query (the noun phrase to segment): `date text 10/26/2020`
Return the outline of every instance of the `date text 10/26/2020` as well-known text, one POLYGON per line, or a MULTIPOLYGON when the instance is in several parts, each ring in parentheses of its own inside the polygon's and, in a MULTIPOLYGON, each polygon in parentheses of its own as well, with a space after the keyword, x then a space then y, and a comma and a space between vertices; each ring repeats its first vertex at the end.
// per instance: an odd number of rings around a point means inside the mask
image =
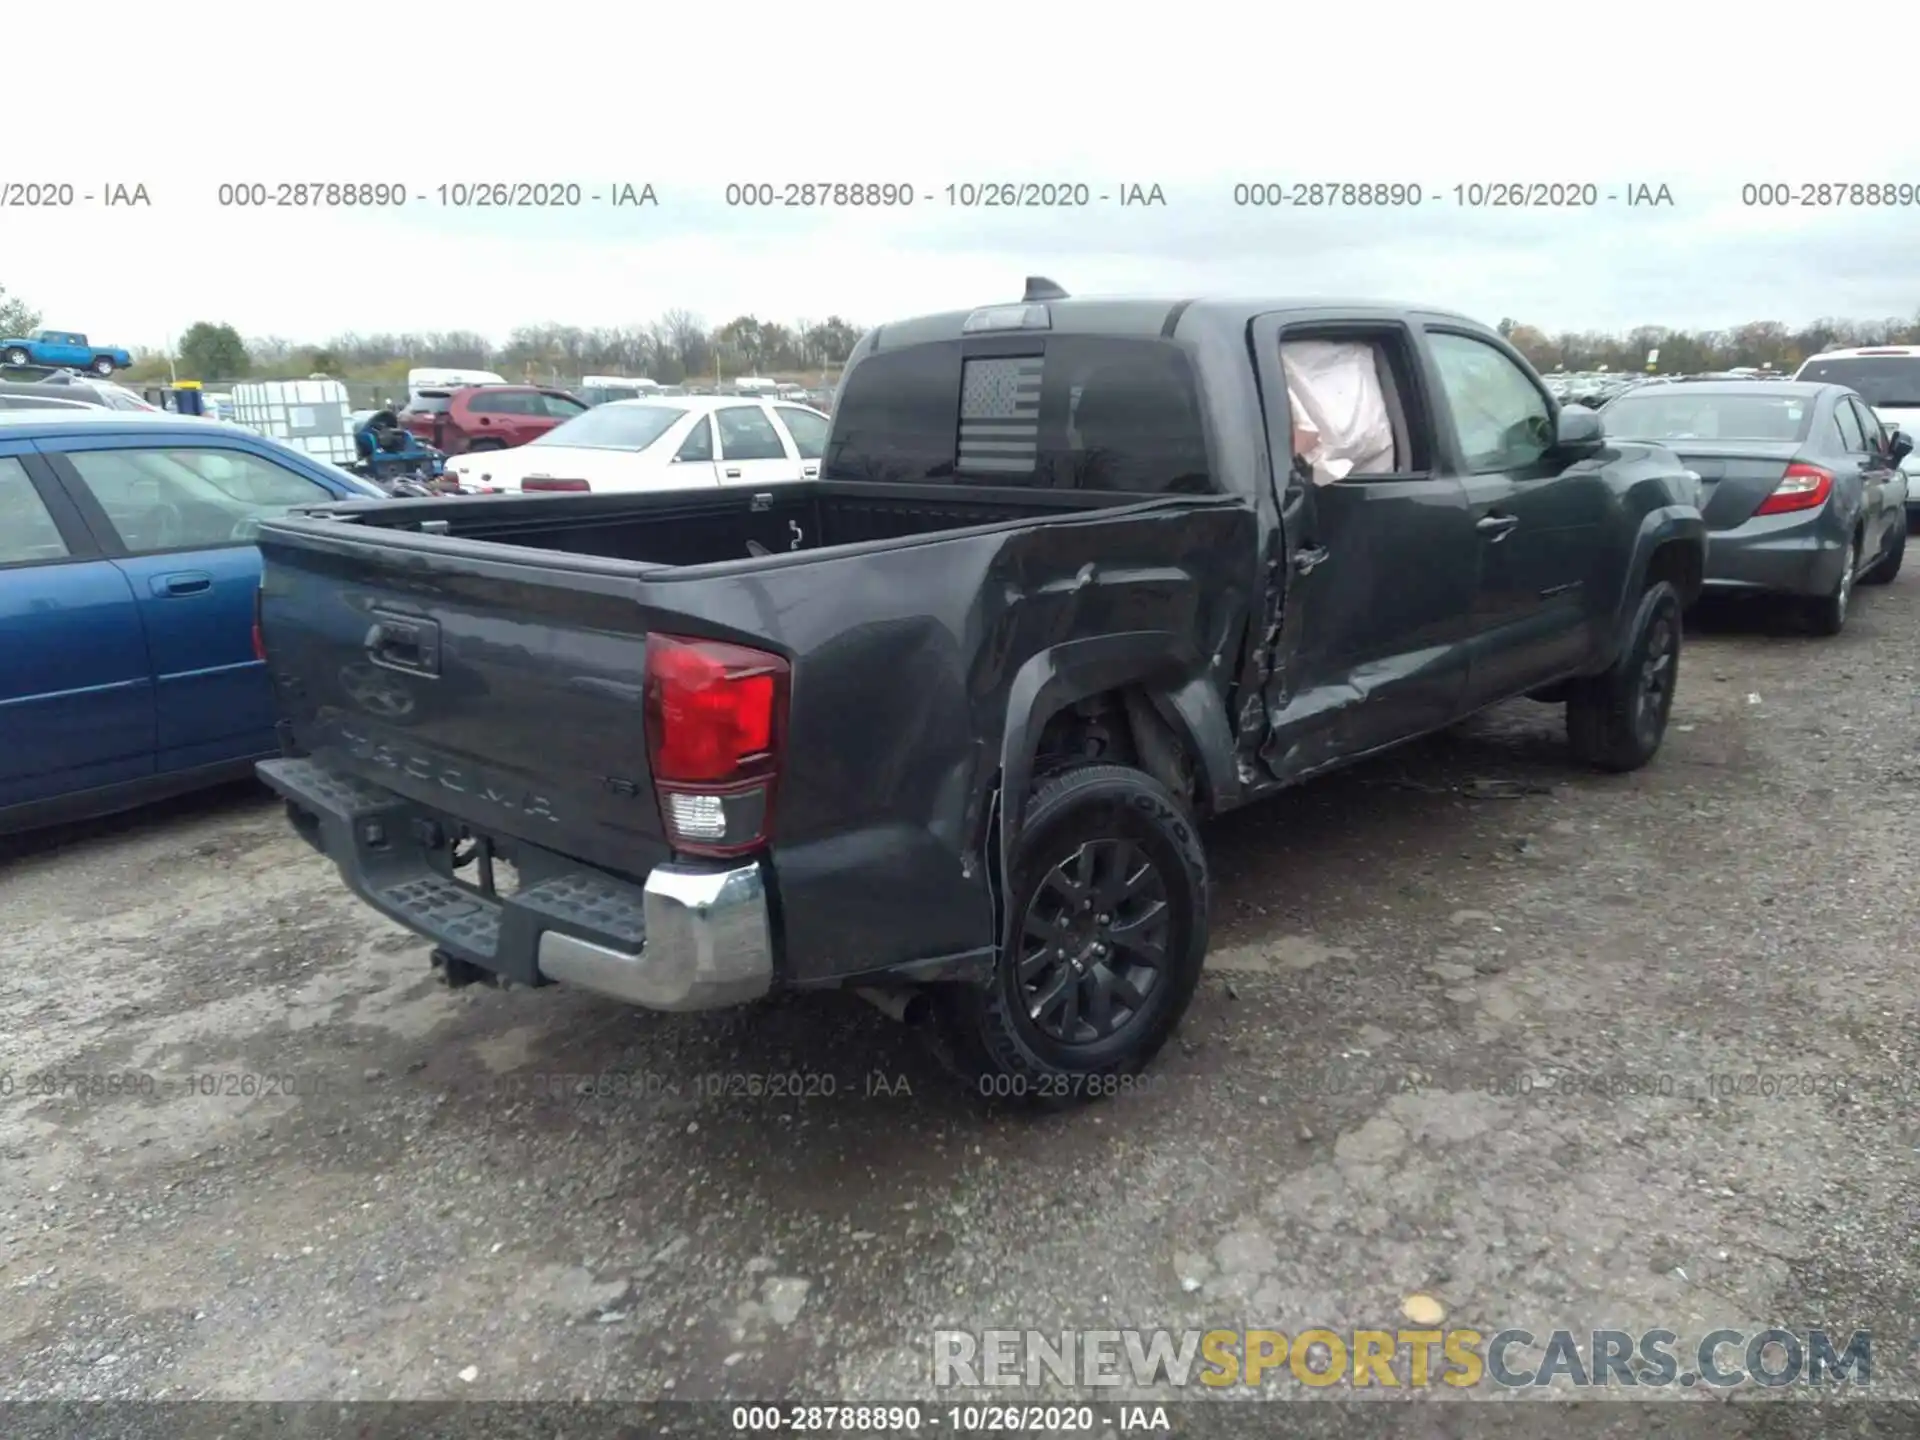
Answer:
POLYGON ((1515 211, 1672 210, 1685 199, 1756 210, 1909 211, 1920 207, 1920 181, 1774 178, 1676 186, 1665 180, 1532 179, 1500 178, 1428 182, 1389 178, 1251 176, 1229 182, 1167 184, 1164 180, 978 179, 918 183, 897 179, 738 179, 701 183, 632 179, 454 179, 422 183, 390 177, 225 180, 213 185, 156 187, 145 181, 47 176, 0 177, 0 210, 150 209, 183 199, 233 212, 391 211, 404 209, 576 211, 594 209, 657 211, 665 207, 718 205, 726 210, 891 211, 926 209, 1015 212, 1124 209, 1153 211, 1192 204, 1227 205, 1242 211, 1515 211))

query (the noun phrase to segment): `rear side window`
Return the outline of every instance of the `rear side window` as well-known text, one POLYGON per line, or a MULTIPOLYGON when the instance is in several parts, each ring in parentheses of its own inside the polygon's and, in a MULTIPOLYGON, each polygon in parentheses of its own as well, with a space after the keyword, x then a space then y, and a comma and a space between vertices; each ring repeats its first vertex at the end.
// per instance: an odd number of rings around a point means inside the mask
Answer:
POLYGON ((495 414, 546 414, 544 407, 535 409, 540 397, 524 392, 494 392, 482 391, 471 395, 466 408, 472 413, 495 414))
POLYGON ((1835 404, 1835 419, 1838 427, 1842 450, 1851 453, 1863 452, 1868 448, 1867 439, 1858 417, 1843 398, 1835 404))
POLYGON ((675 458, 683 462, 711 462, 714 458, 711 421, 709 417, 701 416, 682 444, 675 458))
POLYGON ((810 411, 788 406, 777 407, 777 412, 793 440, 801 458, 817 460, 823 455, 829 422, 810 411))
POLYGON ((1884 449, 1887 441, 1886 427, 1861 400, 1849 396, 1846 402, 1863 428, 1867 450, 1878 453, 1884 449))
POLYGON ((987 347, 1004 353, 966 354, 963 342, 938 342, 869 356, 851 371, 839 396, 827 445, 826 478, 883 483, 970 483, 1146 493, 1209 493, 1213 487, 1197 391, 1186 356, 1175 345, 1151 339, 1053 335, 1026 347, 997 342, 987 347))
POLYGON ((721 456, 725 460, 777 460, 786 458, 785 448, 773 424, 764 411, 757 405, 742 405, 721 408, 713 413, 719 431, 721 456))
POLYGON ((0 567, 65 559, 70 553, 43 501, 19 461, 11 457, 0 457, 0 567))
POLYGON ((322 485, 257 457, 232 450, 181 447, 167 450, 123 449, 69 452, 66 457, 99 504, 117 535, 132 554, 210 548, 252 542, 261 518, 282 513, 294 506, 323 503, 333 498, 322 485))

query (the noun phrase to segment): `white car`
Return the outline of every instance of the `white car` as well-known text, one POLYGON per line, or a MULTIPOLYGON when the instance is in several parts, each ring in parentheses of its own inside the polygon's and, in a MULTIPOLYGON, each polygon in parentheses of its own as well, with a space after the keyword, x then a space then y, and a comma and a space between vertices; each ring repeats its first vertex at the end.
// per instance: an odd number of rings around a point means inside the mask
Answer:
POLYGON ((578 492, 611 493, 725 486, 759 486, 817 478, 829 426, 828 416, 807 406, 733 396, 678 396, 618 401, 599 405, 566 421, 525 446, 460 456, 449 462, 449 472, 462 484, 515 492, 578 492))
MULTIPOLYGON (((1802 364, 1793 379, 1844 385, 1858 392, 1884 424, 1902 430, 1920 446, 1920 345, 1886 345, 1840 349, 1815 355, 1802 364)), ((1920 521, 1920 448, 1901 463, 1908 482, 1907 512, 1910 523, 1920 521)))

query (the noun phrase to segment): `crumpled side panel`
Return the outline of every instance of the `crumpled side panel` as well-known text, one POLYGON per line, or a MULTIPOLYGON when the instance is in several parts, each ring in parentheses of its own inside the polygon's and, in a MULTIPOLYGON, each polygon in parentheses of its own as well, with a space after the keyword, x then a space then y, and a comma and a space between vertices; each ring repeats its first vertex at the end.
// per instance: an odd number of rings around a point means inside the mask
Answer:
POLYGON ((1395 470, 1395 447, 1389 411, 1377 371, 1374 347, 1367 343, 1303 340, 1283 342, 1281 348, 1293 420, 1293 453, 1310 461, 1314 483, 1327 485, 1354 473, 1376 474, 1395 470))

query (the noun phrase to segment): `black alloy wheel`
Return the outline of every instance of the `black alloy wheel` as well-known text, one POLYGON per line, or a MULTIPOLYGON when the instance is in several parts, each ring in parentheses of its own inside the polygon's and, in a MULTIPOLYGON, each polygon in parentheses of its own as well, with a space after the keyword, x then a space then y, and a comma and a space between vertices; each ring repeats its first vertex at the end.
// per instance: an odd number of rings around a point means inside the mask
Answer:
POLYGON ((1067 1047, 1110 1041, 1140 1020, 1155 989, 1164 982, 1170 914, 1166 880, 1157 863, 1129 838, 1085 840, 1044 874, 1028 903, 1022 928, 1017 975, 1030 1022, 1045 1038, 1067 1047))
POLYGON ((989 974, 979 982, 935 985, 933 1041, 942 1059, 986 1099, 1006 1098, 1050 1109, 1119 1094, 1163 1046, 1192 1001, 1207 949, 1210 884, 1205 852, 1190 808, 1158 781, 1132 767, 1097 763, 1057 773, 1034 788, 1007 869, 1009 932, 989 974))
POLYGON ((1674 683, 1677 676, 1678 639, 1678 619, 1672 612, 1661 610, 1653 616, 1647 635, 1636 687, 1633 722, 1636 740, 1648 751, 1657 748, 1664 734, 1674 697, 1674 683))
POLYGON ((1651 761, 1663 741, 1674 702, 1683 637, 1682 605, 1677 591, 1671 582, 1656 581, 1643 593, 1625 645, 1607 671, 1573 682, 1567 692, 1567 732, 1575 758, 1616 774, 1636 770, 1651 761))

